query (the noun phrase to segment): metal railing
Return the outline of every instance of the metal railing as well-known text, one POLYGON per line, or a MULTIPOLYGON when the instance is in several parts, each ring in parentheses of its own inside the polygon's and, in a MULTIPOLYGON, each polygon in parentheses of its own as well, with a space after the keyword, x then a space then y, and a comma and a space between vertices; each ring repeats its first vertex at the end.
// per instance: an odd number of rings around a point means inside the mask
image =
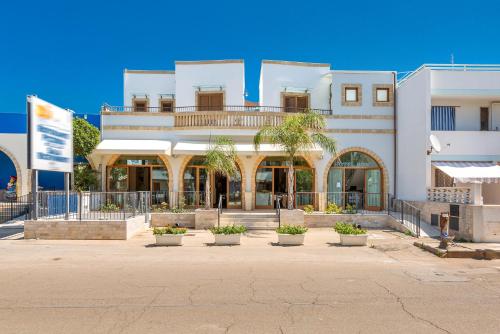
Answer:
POLYGON ((66 204, 66 195, 64 191, 43 191, 38 193, 38 208, 37 215, 38 219, 64 219, 67 211, 69 211, 69 220, 123 220, 140 215, 147 214, 151 206, 150 192, 69 192, 69 208, 66 204))
POLYGON ((220 227, 220 216, 222 213, 223 207, 223 203, 224 195, 219 195, 219 199, 217 208, 218 216, 218 225, 216 226, 220 227))
POLYGON ((281 200, 282 196, 278 195, 277 194, 275 199, 276 203, 276 213, 278 220, 278 226, 280 229, 281 225, 281 218, 280 214, 281 206, 281 200))
POLYGON ((364 213, 380 211, 387 211, 387 197, 388 199, 389 194, 378 192, 370 192, 366 193, 362 192, 326 192, 326 205, 332 203, 336 205, 349 213, 364 213))
POLYGON ((413 71, 399 72, 403 74, 398 79, 398 87, 424 69, 438 70, 457 71, 490 71, 495 72, 500 71, 500 64, 424 64, 420 66, 420 67, 413 71))
POLYGON ((170 108, 171 111, 162 111, 162 107, 145 107, 123 106, 111 106, 106 104, 101 107, 101 112, 126 112, 149 113, 166 113, 199 112, 209 111, 212 112, 272 112, 295 113, 300 113, 309 110, 316 113, 324 115, 331 115, 333 111, 329 109, 307 108, 295 108, 275 106, 256 106, 234 105, 212 106, 178 106, 170 108))
POLYGON ((412 234, 418 238, 420 237, 421 223, 421 210, 407 202, 403 200, 397 199, 393 197, 389 197, 388 202, 388 213, 395 218, 399 220, 401 224, 402 224, 412 232, 412 234))
POLYGON ((4 223, 11 220, 25 216, 29 220, 30 216, 32 201, 32 197, 31 193, 26 195, 20 196, 12 198, 5 198, 0 201, 0 223, 4 223))

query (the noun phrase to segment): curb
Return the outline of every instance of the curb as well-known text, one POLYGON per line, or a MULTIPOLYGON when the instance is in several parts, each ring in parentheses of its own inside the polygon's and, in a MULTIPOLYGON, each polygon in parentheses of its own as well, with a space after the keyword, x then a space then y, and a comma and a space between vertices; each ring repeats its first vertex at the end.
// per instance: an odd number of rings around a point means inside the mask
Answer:
POLYGON ((474 249, 476 250, 468 249, 459 250, 455 249, 449 250, 444 250, 432 245, 426 244, 423 242, 414 242, 413 245, 424 250, 429 252, 439 257, 444 258, 470 258, 480 260, 487 260, 500 259, 500 251, 492 249, 474 249))

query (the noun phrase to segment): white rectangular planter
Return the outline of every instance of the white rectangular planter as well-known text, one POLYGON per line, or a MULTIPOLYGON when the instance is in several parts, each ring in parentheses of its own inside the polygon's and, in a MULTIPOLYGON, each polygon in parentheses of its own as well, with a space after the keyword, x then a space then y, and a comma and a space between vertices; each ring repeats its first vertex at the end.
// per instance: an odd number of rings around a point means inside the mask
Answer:
POLYGON ((294 234, 296 235, 290 234, 278 234, 278 241, 280 245, 304 245, 305 233, 303 234, 294 234))
POLYGON ((367 245, 367 241, 368 235, 366 234, 354 235, 340 234, 340 239, 341 245, 348 246, 365 246, 367 245))
POLYGON ((165 234, 161 235, 155 235, 156 239, 156 245, 163 246, 181 246, 182 244, 182 239, 184 235, 185 234, 165 234))
POLYGON ((218 245, 240 245, 241 241, 241 234, 214 234, 215 244, 218 245))

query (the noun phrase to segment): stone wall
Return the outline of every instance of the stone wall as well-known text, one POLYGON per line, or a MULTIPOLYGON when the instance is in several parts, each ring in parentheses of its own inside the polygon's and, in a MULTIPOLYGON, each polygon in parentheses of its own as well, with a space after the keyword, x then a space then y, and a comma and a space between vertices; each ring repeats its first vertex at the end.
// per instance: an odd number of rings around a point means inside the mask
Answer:
POLYGON ((212 227, 217 225, 218 217, 218 210, 216 209, 198 209, 196 210, 195 211, 195 229, 208 229, 212 227))
POLYGON ((145 220, 144 216, 138 216, 124 220, 112 220, 108 221, 102 220, 87 221, 69 220, 29 220, 24 222, 24 239, 30 239, 63 240, 125 240, 129 239, 139 232, 144 230, 144 224, 145 220))
POLYGON ((286 209, 282 209, 281 211, 280 209, 280 217, 281 225, 304 225, 304 211, 299 209, 290 210, 286 209))
POLYGON ((173 226, 177 224, 182 227, 193 228, 195 227, 195 212, 175 213, 165 212, 167 213, 151 213, 151 227, 158 227, 173 226))
POLYGON ((470 215, 472 220, 473 230, 473 242, 500 242, 500 205, 471 205, 469 209, 470 215))
POLYGON ((397 221, 389 215, 381 214, 370 215, 356 214, 334 214, 314 213, 312 214, 306 214, 304 217, 305 226, 310 227, 332 227, 338 222, 355 223, 360 225, 365 228, 382 228, 390 226, 390 221, 397 221))
POLYGON ((473 232, 472 213, 471 209, 472 205, 451 203, 440 202, 424 201, 407 201, 412 205, 416 207, 421 210, 421 220, 426 223, 431 224, 431 215, 436 214, 438 215, 443 212, 450 212, 450 204, 459 206, 459 230, 457 231, 450 229, 450 235, 453 235, 457 238, 469 240, 473 240, 473 232))

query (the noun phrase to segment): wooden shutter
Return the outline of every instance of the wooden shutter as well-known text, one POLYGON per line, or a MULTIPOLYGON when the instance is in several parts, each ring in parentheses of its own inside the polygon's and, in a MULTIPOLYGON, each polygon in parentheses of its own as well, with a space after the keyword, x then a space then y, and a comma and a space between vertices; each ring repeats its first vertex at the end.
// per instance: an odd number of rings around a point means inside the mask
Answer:
POLYGON ((207 94, 199 94, 198 97, 198 111, 204 111, 209 110, 210 102, 210 96, 207 94))
POLYGON ((210 99, 210 105, 211 109, 209 110, 218 111, 222 111, 223 109, 223 95, 222 93, 218 93, 216 94, 211 94, 210 99))
POLYGON ((308 107, 308 96, 298 96, 297 99, 297 106, 298 112, 304 112, 308 107))
POLYGON ((285 112, 295 112, 296 106, 297 108, 297 101, 295 96, 285 96, 284 98, 284 102, 285 112))

